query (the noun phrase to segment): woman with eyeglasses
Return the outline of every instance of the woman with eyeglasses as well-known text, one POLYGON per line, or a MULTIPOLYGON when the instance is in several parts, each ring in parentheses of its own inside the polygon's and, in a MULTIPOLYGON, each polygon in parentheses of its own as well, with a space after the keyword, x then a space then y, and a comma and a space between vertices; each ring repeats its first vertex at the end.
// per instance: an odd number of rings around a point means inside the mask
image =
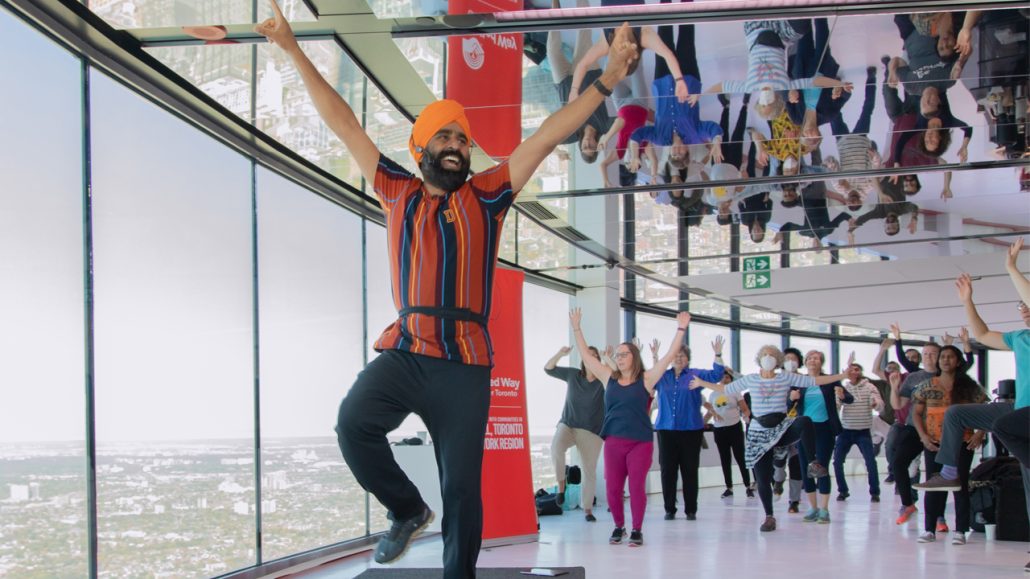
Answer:
POLYGON ((614 357, 616 368, 612 369, 590 355, 589 347, 583 336, 581 328, 582 312, 578 307, 570 310, 570 321, 578 349, 587 370, 605 383, 605 415, 601 433, 604 443, 605 480, 607 500, 616 526, 609 541, 611 545, 621 543, 625 535, 625 520, 622 493, 628 476, 632 519, 632 528, 628 541, 631 548, 643 545, 642 526, 646 505, 645 481, 652 462, 653 448, 653 427, 648 413, 655 385, 671 362, 682 343, 690 318, 689 313, 681 312, 677 317, 677 329, 668 352, 649 370, 645 371, 639 348, 631 342, 618 344, 614 357))
MULTIPOLYGON (((776 520, 773 515, 772 484, 774 448, 787 446, 799 440, 808 448, 815 448, 814 429, 810 428, 811 419, 806 416, 787 416, 791 388, 805 389, 842 380, 846 374, 818 376, 809 376, 787 372, 775 372, 783 363, 783 354, 776 346, 766 345, 760 349, 755 359, 760 367, 760 373, 745 376, 726 385, 707 382, 695 377, 691 385, 694 389, 704 387, 715 391, 739 395, 746 391, 751 393, 752 422, 746 436, 745 459, 748 467, 754 468, 760 498, 767 516, 760 528, 763 533, 776 530, 776 520)), ((854 354, 848 360, 848 367, 853 362, 854 354)))

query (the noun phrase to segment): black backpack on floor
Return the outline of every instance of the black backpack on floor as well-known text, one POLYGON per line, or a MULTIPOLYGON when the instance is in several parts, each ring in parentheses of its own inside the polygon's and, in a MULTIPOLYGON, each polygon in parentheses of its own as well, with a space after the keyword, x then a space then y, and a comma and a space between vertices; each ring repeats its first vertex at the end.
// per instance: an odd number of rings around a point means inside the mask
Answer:
POLYGON ((1014 457, 997 457, 983 462, 970 473, 970 505, 973 530, 980 531, 984 530, 981 520, 985 523, 997 525, 996 536, 997 540, 1030 541, 1030 523, 1027 516, 1022 474, 1019 462, 1014 457))
POLYGON ((554 493, 549 493, 543 489, 538 489, 535 494, 536 511, 538 516, 559 515, 563 515, 563 508, 557 504, 557 495, 554 493))

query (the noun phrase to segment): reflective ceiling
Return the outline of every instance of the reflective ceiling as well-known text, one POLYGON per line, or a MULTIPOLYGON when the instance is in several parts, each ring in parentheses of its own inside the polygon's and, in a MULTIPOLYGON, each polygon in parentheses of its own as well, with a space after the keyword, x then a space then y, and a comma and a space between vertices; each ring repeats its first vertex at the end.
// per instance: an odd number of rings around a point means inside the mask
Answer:
MULTIPOLYGON (((977 297, 989 325, 1006 331, 1021 325, 1003 266, 1005 248, 1020 235, 1030 232, 1030 168, 1027 164, 1028 10, 1013 8, 964 12, 834 15, 794 20, 726 20, 637 26, 645 47, 639 68, 580 132, 583 142, 564 145, 545 161, 506 225, 503 257, 531 270, 585 287, 618 283, 631 301, 778 328, 786 320, 795 329, 823 332, 835 322, 854 335, 875 335, 896 320, 917 335, 938 335, 965 322, 951 283, 961 271, 978 276, 977 297), (695 107, 675 96, 676 68, 699 98, 695 107), (609 130, 604 148, 591 160, 595 140, 609 130), (758 256, 769 271, 745 272, 758 256), (966 51, 954 49, 964 30, 969 31, 966 51), (730 182, 701 188, 703 180, 730 182)), ((295 72, 277 48, 252 43, 251 24, 269 15, 268 5, 247 0, 91 0, 88 7, 113 27, 126 30, 158 60, 237 116, 347 184, 363 186, 344 149, 318 120, 295 72)), ((448 85, 448 41, 442 15, 467 11, 475 2, 375 0, 287 1, 281 3, 313 61, 366 121, 372 136, 386 153, 411 166, 406 147, 411 117, 427 102, 458 90, 448 85)), ((526 137, 568 98, 571 79, 605 62, 588 63, 590 53, 604 54, 603 29, 579 29, 570 18, 598 14, 598 0, 526 1, 513 7, 547 16, 550 29, 450 40, 474 61, 484 46, 522 45, 511 80, 522 95, 478 107, 495 120, 513 111, 526 137)), ((478 148, 479 168, 505 152, 478 148)), ((473 137, 498 128, 473 122, 473 137)), ((1030 271, 1030 251, 1018 263, 1030 271)), ((605 6, 637 2, 604 0, 605 6)))

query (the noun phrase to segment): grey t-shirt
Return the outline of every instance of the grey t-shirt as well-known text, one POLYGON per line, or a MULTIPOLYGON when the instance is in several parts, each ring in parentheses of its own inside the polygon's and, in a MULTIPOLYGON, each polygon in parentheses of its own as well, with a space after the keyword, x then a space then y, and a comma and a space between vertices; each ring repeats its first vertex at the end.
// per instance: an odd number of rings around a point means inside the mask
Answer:
POLYGON ((952 65, 942 60, 937 52, 937 39, 913 32, 905 39, 905 49, 909 65, 898 69, 899 78, 904 85, 906 93, 913 95, 920 95, 926 86, 935 86, 942 92, 954 85, 955 81, 950 78, 952 65))
POLYGON ((560 422, 571 428, 577 428, 591 431, 595 434, 600 435, 604 414, 604 384, 599 380, 589 381, 581 374, 579 369, 567 367, 556 367, 545 371, 548 375, 566 382, 567 388, 565 403, 560 422))
MULTIPOLYGON (((935 376, 935 373, 924 370, 919 370, 909 374, 899 388, 899 396, 905 398, 909 398, 909 407, 912 403, 911 400, 916 390, 922 386, 935 376)), ((908 425, 913 425, 913 412, 909 411, 906 423, 908 425)))

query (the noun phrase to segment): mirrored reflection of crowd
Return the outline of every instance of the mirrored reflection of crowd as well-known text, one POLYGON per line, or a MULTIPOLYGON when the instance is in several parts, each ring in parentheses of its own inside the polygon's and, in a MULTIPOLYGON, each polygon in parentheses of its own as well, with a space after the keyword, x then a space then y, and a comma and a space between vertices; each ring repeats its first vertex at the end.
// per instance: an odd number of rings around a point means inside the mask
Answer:
MULTIPOLYGON (((847 18, 743 21, 740 36, 746 47, 747 67, 743 78, 702 78, 697 55, 710 56, 695 41, 694 24, 635 28, 641 50, 655 52, 654 67, 640 66, 613 93, 609 107, 592 118, 577 135, 581 155, 588 164, 598 158, 604 187, 651 186, 650 198, 682 216, 682 226, 696 226, 711 214, 719 225, 742 224, 753 242, 780 241, 794 233, 819 249, 832 239, 835 245, 855 244, 855 231, 875 220, 885 236, 918 233, 922 221, 917 197, 952 199, 952 174, 946 171, 940 190, 924 191, 918 168, 968 161, 974 123, 988 132, 997 159, 1027 155, 1028 53, 1028 10, 1004 10, 883 15, 883 24, 897 30, 897 47, 863 70, 861 77, 847 79, 833 52, 846 49, 846 39, 834 45, 834 36, 856 21, 847 18), (951 103, 958 91, 972 93, 984 120, 957 117, 951 103), (840 178, 833 173, 911 167, 913 172, 881 178, 861 175, 840 178), (720 121, 702 118, 700 100, 717 97, 723 109, 720 121), (890 124, 886 134, 873 135, 870 124, 877 108, 885 112, 890 124), (824 181, 790 182, 791 175, 827 174, 824 181), (731 132, 729 113, 738 94, 741 108, 731 132), (741 185, 706 187, 706 181, 745 180, 741 185), (779 177, 780 181, 746 184, 753 177, 779 177), (978 73, 963 75, 970 60, 977 63, 978 73)), ((572 63, 564 56, 560 32, 549 34, 548 54, 554 55, 551 69, 561 99, 575 98, 578 89, 588 84, 607 45, 604 33, 591 45, 591 31, 579 30, 572 63)), ((1030 188, 1030 171, 1020 172, 1021 186, 1030 188)), ((626 0, 604 0, 603 5, 637 4, 626 0)), ((576 0, 576 6, 588 6, 587 0, 576 0)))
MULTIPOLYGON (((694 362, 685 338, 691 315, 680 312, 673 341, 663 355, 659 340, 651 341, 652 367, 645 367, 637 337, 601 353, 589 346, 581 327, 582 312, 574 309, 569 319, 584 366, 555 372, 554 363, 570 349, 564 348, 546 364, 549 373, 568 382, 568 396, 553 451, 560 453, 577 441, 568 433, 571 416, 590 416, 592 425, 601 420, 607 494, 615 526, 610 542, 621 543, 626 535, 622 492, 627 478, 633 515, 629 544, 642 547, 643 510, 647 500, 643 483, 657 441, 665 519, 675 519, 681 506, 687 520, 704 519, 704 511, 721 507, 698 502, 699 458, 706 430, 711 430, 718 450, 725 487, 721 500, 734 500, 734 460, 749 501, 757 494, 765 515, 758 530, 772 533, 782 524, 774 514, 774 496, 782 493, 787 470, 792 482, 787 513, 797 513, 799 523, 830 524, 831 471, 836 476, 837 503, 852 499, 844 461, 855 446, 862 458, 871 503, 894 502, 898 510, 896 525, 907 525, 921 509, 924 517, 917 542, 930 543, 949 533, 952 545, 965 545, 971 536, 970 472, 978 452, 984 461, 993 453, 1008 453, 1020 462, 1030 519, 1030 462, 1027 455, 1030 415, 1030 329, 1001 333, 991 329, 980 316, 973 300, 973 279, 964 274, 956 280, 958 299, 965 309, 969 325, 920 347, 905 347, 901 326, 893 323, 874 360, 857 361, 853 352, 838 374, 826 374, 827 353, 766 345, 740 356, 753 371, 735 372, 722 361, 723 338, 712 343, 714 361, 710 369, 694 362), (991 394, 968 373, 974 362, 974 338, 981 347, 1014 351, 1016 364, 1015 392, 991 394), (948 491, 954 494, 954 520, 944 518, 948 491), (888 468, 883 479, 876 459, 883 454, 888 468), (988 433, 994 433, 996 446, 984 451, 988 433), (801 489, 808 495, 805 513, 800 514, 801 489), (881 490, 894 482, 893 498, 881 490), (920 465, 929 479, 918 484, 920 465)), ((1006 251, 1005 267, 1021 301, 1017 302, 1024 325, 1030 327, 1030 281, 1015 265, 1023 244, 1021 238, 1006 251)), ((591 442, 583 453, 585 466, 596 465, 597 451, 591 442)), ((590 512, 593 504, 585 504, 588 522, 598 520, 590 512)))

